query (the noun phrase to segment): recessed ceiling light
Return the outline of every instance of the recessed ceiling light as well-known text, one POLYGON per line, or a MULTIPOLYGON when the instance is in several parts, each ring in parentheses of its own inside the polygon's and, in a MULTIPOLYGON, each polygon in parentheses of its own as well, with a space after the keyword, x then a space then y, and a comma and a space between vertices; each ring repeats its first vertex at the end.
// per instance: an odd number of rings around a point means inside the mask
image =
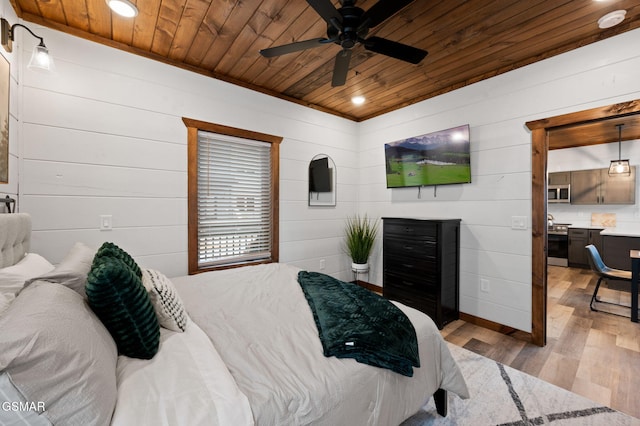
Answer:
POLYGON ((366 100, 364 96, 355 96, 351 98, 352 103, 356 105, 362 105, 365 101, 366 100))
POLYGON ((599 28, 603 29, 610 28, 621 23, 624 19, 626 14, 626 10, 617 10, 606 14, 598 20, 598 24, 599 28))
POLYGON ((138 10, 136 6, 128 0, 105 0, 110 9, 117 14, 124 17, 128 18, 132 18, 138 15, 138 10))

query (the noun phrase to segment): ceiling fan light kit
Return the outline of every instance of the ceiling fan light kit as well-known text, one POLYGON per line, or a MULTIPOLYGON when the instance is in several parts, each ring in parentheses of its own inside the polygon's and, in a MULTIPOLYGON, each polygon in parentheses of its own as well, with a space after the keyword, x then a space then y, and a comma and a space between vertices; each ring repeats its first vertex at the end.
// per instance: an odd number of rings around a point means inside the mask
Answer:
POLYGON ((327 37, 301 41, 260 50, 260 54, 268 58, 296 52, 333 43, 339 45, 342 49, 336 55, 332 79, 332 87, 345 85, 353 48, 360 44, 367 50, 414 64, 420 63, 427 55, 427 51, 390 40, 373 36, 367 38, 369 30, 379 25, 415 0, 380 0, 366 11, 356 6, 356 0, 340 0, 341 6, 338 10, 330 0, 307 0, 308 4, 318 13, 327 24, 327 37))

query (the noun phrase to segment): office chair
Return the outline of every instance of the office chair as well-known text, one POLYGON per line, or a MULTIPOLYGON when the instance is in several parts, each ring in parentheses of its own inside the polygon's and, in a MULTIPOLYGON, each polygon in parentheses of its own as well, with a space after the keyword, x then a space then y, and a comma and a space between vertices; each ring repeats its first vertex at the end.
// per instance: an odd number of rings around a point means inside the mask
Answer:
POLYGON ((607 267, 604 263, 597 249, 594 245, 591 244, 584 247, 588 253, 589 262, 592 270, 595 273, 599 276, 590 304, 590 308, 592 311, 609 313, 614 315, 625 316, 614 312, 600 311, 594 307, 594 303, 597 302, 621 306, 631 308, 628 306, 616 303, 603 301, 597 298, 597 294, 601 283, 603 279, 622 280, 631 284, 632 274, 631 272, 607 267))

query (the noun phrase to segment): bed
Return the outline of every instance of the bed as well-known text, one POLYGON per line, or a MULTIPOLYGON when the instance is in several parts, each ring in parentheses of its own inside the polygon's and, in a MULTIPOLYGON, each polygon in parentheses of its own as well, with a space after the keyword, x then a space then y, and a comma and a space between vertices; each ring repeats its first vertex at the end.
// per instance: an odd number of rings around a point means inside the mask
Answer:
MULTIPOLYGON (((0 214, 0 383, 4 406, 0 413, 0 424, 165 425, 397 425, 414 414, 436 393, 441 410, 448 391, 468 398, 467 386, 434 322, 420 311, 395 303, 413 324, 418 340, 420 368, 414 368, 412 377, 344 358, 325 357, 313 314, 297 279, 300 269, 286 264, 257 265, 168 279, 158 272, 137 267, 131 257, 112 259, 118 246, 96 249, 77 243, 60 264, 54 266, 29 250, 30 220, 27 214, 0 214), (154 311, 154 326, 137 320, 136 338, 129 342, 141 356, 132 357, 120 344, 134 333, 116 334, 94 299, 103 292, 95 262, 99 257, 110 268, 117 266, 126 271, 126 277, 118 275, 118 284, 140 275, 144 294, 126 294, 129 299, 152 303, 154 311)), ((108 316, 118 310, 113 299, 105 303, 108 316)))

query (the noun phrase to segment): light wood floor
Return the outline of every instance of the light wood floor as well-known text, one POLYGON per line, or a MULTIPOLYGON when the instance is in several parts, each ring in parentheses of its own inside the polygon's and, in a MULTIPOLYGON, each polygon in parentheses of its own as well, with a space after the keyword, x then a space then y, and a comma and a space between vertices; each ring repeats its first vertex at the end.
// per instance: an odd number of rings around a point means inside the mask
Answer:
MULTIPOLYGON (((590 270, 550 266, 548 270, 548 291, 547 346, 539 347, 526 342, 519 331, 510 336, 459 320, 444 327, 442 333, 446 340, 482 355, 635 417, 640 419, 640 323, 631 323, 629 319, 600 312, 592 312, 588 306, 597 280, 590 270)), ((629 299, 628 294, 601 287, 600 293, 604 298, 629 299)))

